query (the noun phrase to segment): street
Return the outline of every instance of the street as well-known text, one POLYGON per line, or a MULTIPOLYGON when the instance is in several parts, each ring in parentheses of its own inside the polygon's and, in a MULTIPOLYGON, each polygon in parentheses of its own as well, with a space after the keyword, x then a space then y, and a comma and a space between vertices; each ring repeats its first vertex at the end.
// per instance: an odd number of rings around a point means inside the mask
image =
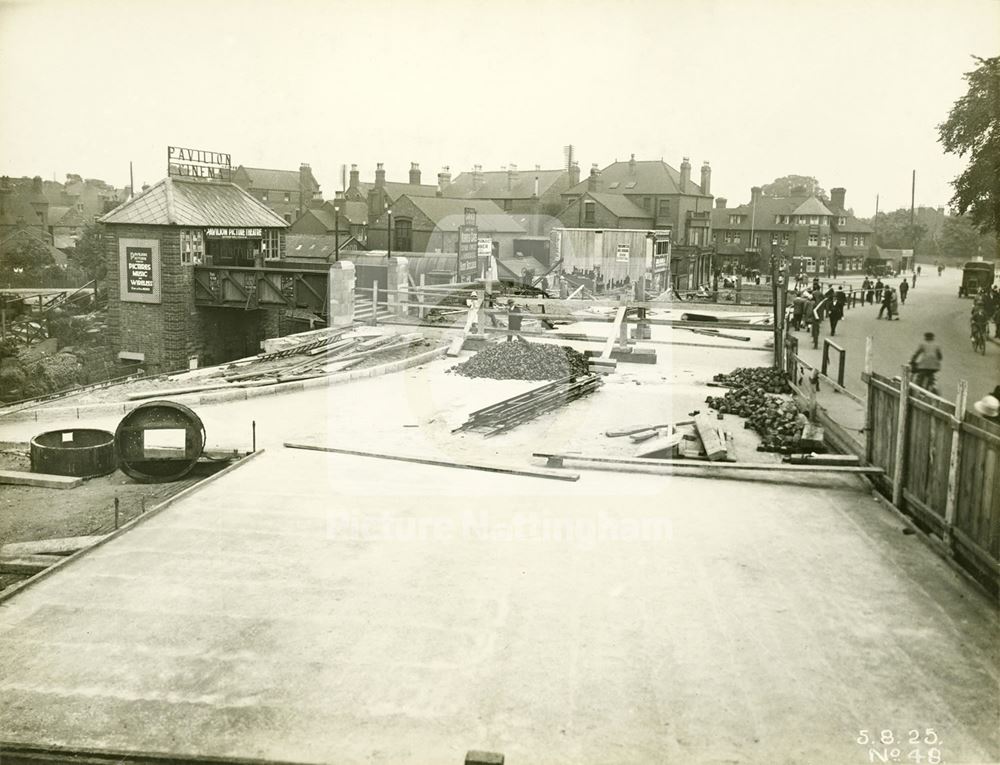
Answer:
MULTIPOLYGON (((900 367, 907 363, 926 332, 934 332, 943 354, 943 367, 937 378, 938 389, 943 397, 953 400, 959 380, 964 379, 969 383, 969 405, 989 392, 1000 382, 1000 345, 988 342, 985 356, 974 352, 970 343, 969 322, 972 300, 957 297, 962 271, 958 268, 947 268, 939 278, 933 266, 924 266, 916 286, 909 291, 905 305, 900 305, 899 321, 878 320, 879 304, 860 306, 847 310, 833 341, 846 350, 845 387, 859 395, 865 395, 866 387, 862 381, 866 336, 873 337, 873 370, 891 376, 900 374, 900 367)), ((822 356, 823 338, 829 337, 829 321, 823 321, 819 349, 813 351, 807 331, 797 332, 801 358, 819 367, 822 356)), ((845 284, 860 285, 863 275, 837 281, 845 284)), ((836 378, 836 358, 831 358, 830 376, 836 378)), ((898 288, 901 277, 894 277, 887 282, 898 288)))

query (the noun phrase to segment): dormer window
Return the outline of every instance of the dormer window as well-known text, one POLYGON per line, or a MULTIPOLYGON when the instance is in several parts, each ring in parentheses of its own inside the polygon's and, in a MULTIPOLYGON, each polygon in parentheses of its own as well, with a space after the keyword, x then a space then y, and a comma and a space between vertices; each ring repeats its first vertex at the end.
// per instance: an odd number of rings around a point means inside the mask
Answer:
POLYGON ((838 226, 842 226, 846 225, 846 217, 844 216, 839 216, 838 219, 838 226))

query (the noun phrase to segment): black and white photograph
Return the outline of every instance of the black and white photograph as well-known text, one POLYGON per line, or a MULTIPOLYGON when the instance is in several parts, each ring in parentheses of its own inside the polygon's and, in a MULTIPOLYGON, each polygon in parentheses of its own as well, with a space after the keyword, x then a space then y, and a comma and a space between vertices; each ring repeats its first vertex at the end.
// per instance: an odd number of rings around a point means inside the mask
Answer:
POLYGON ((1000 0, 509 0, 0 0, 0 765, 1000 765, 1000 0))

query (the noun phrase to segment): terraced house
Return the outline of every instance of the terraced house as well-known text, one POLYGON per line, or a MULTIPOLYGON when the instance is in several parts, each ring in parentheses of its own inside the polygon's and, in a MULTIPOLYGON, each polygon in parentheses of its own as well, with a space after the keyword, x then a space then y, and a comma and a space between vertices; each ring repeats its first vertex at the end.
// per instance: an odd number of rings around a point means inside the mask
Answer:
POLYGON ((846 192, 843 188, 831 189, 831 200, 823 200, 813 195, 774 197, 764 195, 760 187, 751 188, 751 198, 748 203, 729 209, 725 198, 717 198, 711 217, 712 236, 716 249, 716 265, 724 269, 740 267, 745 271, 768 270, 771 255, 783 257, 792 275, 803 274, 822 276, 864 271, 864 263, 872 244, 873 231, 870 226, 849 213, 844 204, 846 192))

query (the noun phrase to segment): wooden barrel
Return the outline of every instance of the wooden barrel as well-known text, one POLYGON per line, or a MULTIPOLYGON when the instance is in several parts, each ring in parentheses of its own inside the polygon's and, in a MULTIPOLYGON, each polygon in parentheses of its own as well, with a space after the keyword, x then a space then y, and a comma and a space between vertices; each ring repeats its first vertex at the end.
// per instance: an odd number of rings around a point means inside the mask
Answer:
POLYGON ((205 431, 202 421, 191 409, 171 401, 157 400, 144 403, 129 412, 119 423, 114 439, 120 466, 123 472, 140 482, 165 482, 179 479, 192 470, 203 452, 205 443, 205 431))
POLYGON ((117 468, 117 460, 114 435, 108 431, 93 429, 65 429, 45 432, 31 439, 30 444, 31 468, 33 472, 89 478, 109 474, 117 468))

